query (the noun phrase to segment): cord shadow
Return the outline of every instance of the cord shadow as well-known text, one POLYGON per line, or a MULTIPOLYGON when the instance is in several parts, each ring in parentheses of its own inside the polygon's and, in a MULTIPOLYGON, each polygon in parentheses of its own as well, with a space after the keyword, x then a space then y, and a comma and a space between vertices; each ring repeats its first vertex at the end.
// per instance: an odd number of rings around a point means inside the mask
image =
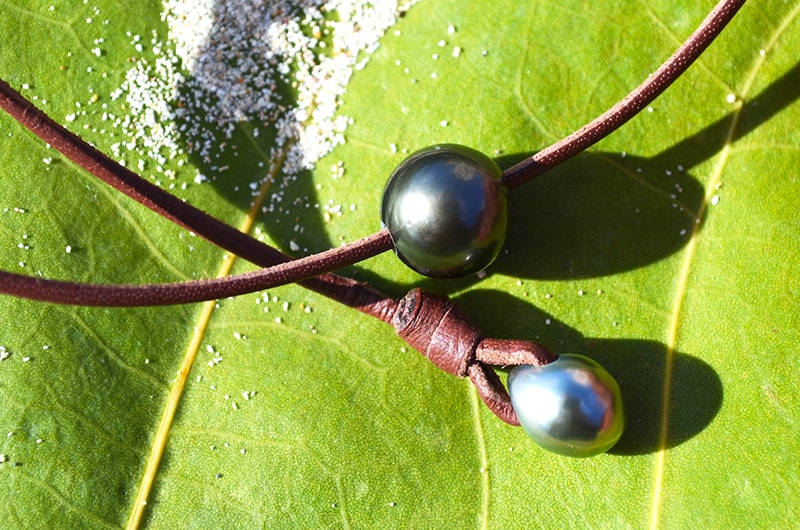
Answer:
POLYGON ((522 338, 538 341, 555 352, 583 354, 598 361, 611 373, 620 385, 626 417, 626 428, 620 440, 610 453, 621 455, 639 455, 677 446, 699 434, 711 423, 721 408, 723 397, 723 385, 716 371, 703 360, 683 352, 670 352, 666 345, 658 341, 585 337, 576 330, 529 303, 499 291, 487 290, 473 290, 457 298, 457 304, 469 314, 488 337, 505 338, 522 338), (665 408, 663 390, 669 361, 671 365, 670 396, 666 401, 667 421, 666 434, 662 442, 662 420, 665 408))

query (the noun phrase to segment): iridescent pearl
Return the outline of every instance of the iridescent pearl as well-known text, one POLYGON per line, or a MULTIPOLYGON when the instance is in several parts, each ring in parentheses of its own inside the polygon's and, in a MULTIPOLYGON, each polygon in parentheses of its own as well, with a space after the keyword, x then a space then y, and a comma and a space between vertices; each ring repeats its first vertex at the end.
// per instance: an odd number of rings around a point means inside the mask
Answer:
POLYGON ((494 161, 477 151, 460 145, 444 144, 427 148, 410 155, 392 174, 384 190, 381 212, 382 223, 389 230, 399 258, 413 269, 427 276, 441 278, 459 277, 478 272, 491 264, 501 251, 507 229, 507 202, 505 189, 501 184, 502 172, 494 161))
POLYGON ((617 383, 605 369, 593 360, 580 355, 566 354, 549 364, 542 366, 520 365, 511 370, 508 379, 508 388, 512 404, 523 428, 535 442, 547 450, 564 455, 578 457, 592 456, 609 450, 619 440, 624 428, 624 416, 620 391, 617 383))

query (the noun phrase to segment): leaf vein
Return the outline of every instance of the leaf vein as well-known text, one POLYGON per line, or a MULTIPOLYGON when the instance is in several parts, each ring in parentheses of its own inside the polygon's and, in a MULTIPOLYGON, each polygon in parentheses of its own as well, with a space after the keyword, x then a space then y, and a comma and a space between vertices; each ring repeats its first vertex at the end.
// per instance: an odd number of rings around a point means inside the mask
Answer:
MULTIPOLYGON (((59 505, 71 512, 75 513, 104 527, 109 528, 118 528, 118 525, 107 520, 95 514, 80 508, 69 502, 63 494, 50 485, 32 476, 20 471, 16 476, 28 482, 33 487, 38 489, 43 492, 52 499, 59 505)), ((57 510, 53 509, 54 513, 57 510)), ((31 521, 26 522, 31 523, 31 521)))

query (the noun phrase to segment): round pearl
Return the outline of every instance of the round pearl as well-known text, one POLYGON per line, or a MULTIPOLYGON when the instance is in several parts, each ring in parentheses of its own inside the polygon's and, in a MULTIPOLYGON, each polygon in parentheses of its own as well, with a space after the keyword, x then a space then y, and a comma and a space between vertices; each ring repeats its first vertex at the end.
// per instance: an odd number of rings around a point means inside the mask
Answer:
POLYGON ((384 190, 381 212, 382 223, 389 230, 399 258, 417 272, 430 277, 447 278, 463 276, 477 272, 491 264, 501 251, 507 227, 507 202, 505 190, 501 184, 502 172, 493 160, 477 151, 460 145, 444 144, 424 149, 409 156, 392 174, 384 190))
POLYGON ((511 370, 508 379, 508 388, 512 404, 523 428, 535 442, 547 450, 564 455, 578 457, 592 456, 607 451, 619 440, 624 428, 624 416, 620 391, 617 383, 607 371, 595 361, 580 355, 568 354, 545 366, 520 365, 511 370))

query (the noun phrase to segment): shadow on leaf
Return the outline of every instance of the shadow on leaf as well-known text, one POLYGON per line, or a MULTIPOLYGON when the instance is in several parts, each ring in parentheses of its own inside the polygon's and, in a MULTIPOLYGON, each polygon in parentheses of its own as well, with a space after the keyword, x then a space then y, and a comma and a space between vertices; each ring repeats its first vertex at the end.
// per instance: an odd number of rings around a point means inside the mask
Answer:
MULTIPOLYGON (((190 73, 179 86, 178 124, 193 164, 202 169, 203 175, 227 201, 246 212, 263 195, 259 213, 267 217, 266 229, 282 251, 293 254, 309 254, 334 246, 328 237, 313 179, 303 160, 306 154, 299 146, 298 131, 305 125, 299 113, 298 90, 294 74, 296 57, 272 44, 292 16, 302 17, 305 10, 316 7, 315 2, 305 0, 294 3, 290 9, 267 2, 252 6, 254 12, 243 18, 236 7, 223 2, 214 2, 212 15, 214 22, 206 40, 202 45, 190 73)), ((301 25, 296 31, 312 32, 311 24, 301 25)))
MULTIPOLYGON (((682 248, 701 219, 705 190, 691 174, 691 169, 716 154, 726 145, 747 135, 800 98, 800 61, 780 78, 742 106, 738 116, 732 112, 655 156, 647 158, 627 154, 587 151, 510 193, 511 221, 505 251, 488 270, 519 278, 561 280, 606 276, 646 266, 668 257, 682 248)), ((451 280, 434 280, 420 276, 412 285, 398 285, 367 271, 350 270, 360 278, 399 295, 412 286, 444 293, 461 291, 480 281, 477 276, 451 280)), ((533 154, 522 153, 498 158, 497 162, 504 169, 533 154)))
POLYGON ((666 345, 656 341, 633 340, 595 339, 589 338, 587 342, 586 354, 601 363, 616 379, 621 389, 626 416, 626 428, 621 439, 609 453, 624 455, 643 454, 677 446, 698 434, 709 425, 719 411, 723 397, 723 389, 721 381, 714 369, 702 360, 682 352, 670 352, 666 345), (663 392, 666 373, 670 373, 670 394, 665 401, 663 392), (662 442, 662 419, 666 411, 667 417, 666 432, 662 442))

